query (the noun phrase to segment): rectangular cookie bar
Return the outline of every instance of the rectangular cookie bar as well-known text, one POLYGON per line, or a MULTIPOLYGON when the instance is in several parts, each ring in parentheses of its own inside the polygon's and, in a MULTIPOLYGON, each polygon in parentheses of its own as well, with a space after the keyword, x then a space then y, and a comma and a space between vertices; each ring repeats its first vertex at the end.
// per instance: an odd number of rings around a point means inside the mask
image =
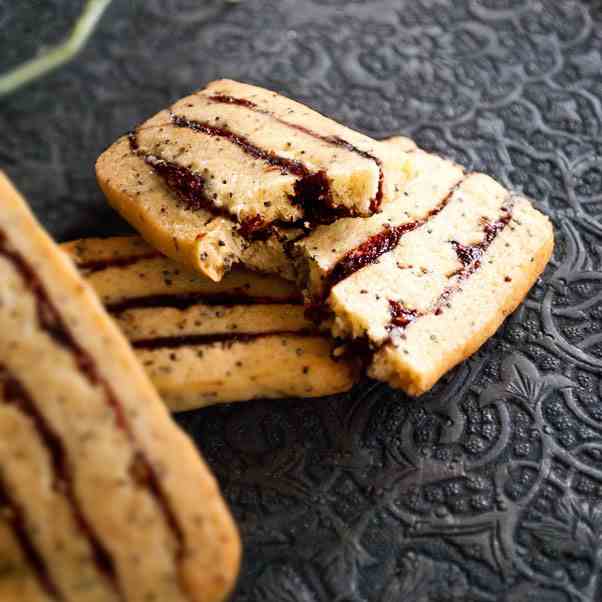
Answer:
POLYGON ((201 208, 191 211, 182 206, 177 195, 145 160, 132 151, 127 137, 122 137, 101 155, 96 166, 99 185, 112 206, 152 245, 171 258, 200 272, 217 282, 236 264, 240 263, 254 270, 273 273, 290 280, 295 280, 293 267, 285 252, 285 244, 300 234, 302 230, 295 228, 283 230, 277 228, 264 238, 249 240, 241 236, 237 224, 231 219, 201 208))
POLYGON ((230 272, 218 283, 188 269, 159 254, 138 237, 114 237, 106 239, 85 239, 62 245, 86 279, 91 284, 134 348, 139 359, 162 397, 172 411, 183 411, 216 403, 261 398, 315 397, 348 391, 355 382, 357 370, 351 362, 333 359, 334 342, 305 317, 300 294, 292 283, 278 278, 237 269, 230 272))
POLYGON ((111 204, 152 244, 174 259, 185 262, 217 281, 233 263, 241 262, 250 267, 287 276, 288 265, 280 243, 299 235, 299 226, 308 227, 349 215, 371 215, 392 200, 408 175, 404 168, 407 150, 414 144, 399 137, 394 144, 385 144, 348 129, 293 101, 263 89, 226 80, 210 83, 204 90, 179 101, 141 125, 128 137, 121 138, 99 157, 96 167, 98 182, 111 204))
POLYGON ((0 174, 0 417, 0 591, 7 602, 23 600, 59 600, 67 602, 222 601, 231 589, 238 571, 240 546, 236 529, 212 476, 189 439, 175 426, 127 342, 103 308, 92 288, 82 280, 72 263, 46 235, 6 177, 0 174))
POLYGON ((330 309, 332 334, 336 337, 362 340, 371 351, 368 374, 416 396, 425 392, 446 372, 478 349, 522 300, 545 267, 553 248, 553 231, 549 219, 534 209, 527 199, 511 193, 484 174, 463 174, 462 169, 440 158, 417 152, 414 159, 423 165, 415 169, 417 176, 405 189, 397 213, 391 205, 383 214, 362 220, 344 220, 320 228, 296 245, 297 262, 308 283, 309 296, 330 309))

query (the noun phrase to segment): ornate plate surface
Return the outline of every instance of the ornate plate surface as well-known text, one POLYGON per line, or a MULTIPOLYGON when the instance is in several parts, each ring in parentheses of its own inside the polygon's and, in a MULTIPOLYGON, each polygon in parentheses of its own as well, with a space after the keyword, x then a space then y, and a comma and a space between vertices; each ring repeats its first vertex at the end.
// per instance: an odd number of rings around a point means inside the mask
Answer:
MULTIPOLYGON (((93 162, 102 149, 135 123, 213 77, 232 77, 276 88, 375 136, 407 133, 426 148, 445 153, 536 198, 556 222, 557 242, 554 260, 527 300, 488 344, 425 397, 413 401, 382 385, 367 381, 347 395, 312 401, 252 402, 184 414, 177 420, 195 439, 218 476, 240 526, 245 541, 245 560, 235 602, 559 601, 602 601, 602 102, 602 8, 595 1, 448 0, 245 0, 241 1, 133 0, 113 3, 92 42, 73 64, 2 102, 0 162, 31 200, 39 217, 58 239, 122 231, 126 228, 104 203, 94 181, 93 162)), ((36 45, 60 40, 82 2, 41 0, 34 3, 0 0, 0 69, 29 57, 36 45)))

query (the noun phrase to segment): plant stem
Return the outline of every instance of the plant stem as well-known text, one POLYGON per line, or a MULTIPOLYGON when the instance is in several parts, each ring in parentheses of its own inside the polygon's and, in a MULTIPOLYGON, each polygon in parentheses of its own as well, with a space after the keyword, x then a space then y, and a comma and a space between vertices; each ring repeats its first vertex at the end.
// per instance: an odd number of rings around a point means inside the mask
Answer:
POLYGON ((30 60, 0 76, 0 97, 4 96, 53 70, 72 59, 83 47, 93 32, 98 22, 111 0, 88 0, 72 31, 63 43, 46 52, 40 56, 30 60))

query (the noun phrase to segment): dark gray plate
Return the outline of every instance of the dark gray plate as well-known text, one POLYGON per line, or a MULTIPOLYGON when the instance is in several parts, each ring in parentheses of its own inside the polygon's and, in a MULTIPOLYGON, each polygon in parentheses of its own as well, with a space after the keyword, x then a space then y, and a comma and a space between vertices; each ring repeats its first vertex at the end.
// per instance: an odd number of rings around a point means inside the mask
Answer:
MULTIPOLYGON (((238 4, 184 0, 115 1, 90 45, 73 64, 1 103, 0 162, 30 199, 39 217, 58 239, 122 231, 126 228, 104 203, 94 181, 93 162, 103 148, 138 121, 214 77, 232 77, 278 89, 376 137, 405 132, 426 148, 443 152, 536 198, 556 222, 557 242, 554 260, 527 300, 488 344, 429 394, 415 401, 374 382, 365 382, 348 395, 312 401, 253 402, 183 414, 177 420, 195 438, 219 478, 243 533, 246 557, 235 602, 484 601, 585 601, 602 600, 602 181, 602 8, 598 1, 453 0, 361 1, 244 0, 238 4)), ((58 40, 80 8, 79 1, 0 2, 0 67, 5 68, 28 56, 39 43, 58 40)))

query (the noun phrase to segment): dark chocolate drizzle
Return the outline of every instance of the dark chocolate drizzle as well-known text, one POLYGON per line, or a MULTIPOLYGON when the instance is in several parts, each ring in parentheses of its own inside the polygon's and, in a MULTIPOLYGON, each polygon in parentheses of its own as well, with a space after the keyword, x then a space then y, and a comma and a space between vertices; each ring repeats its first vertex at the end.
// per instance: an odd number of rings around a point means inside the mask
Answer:
POLYGON ((107 309, 113 314, 118 314, 130 309, 153 308, 166 307, 180 309, 187 309, 195 305, 224 306, 228 307, 232 306, 264 304, 270 305, 291 304, 298 305, 302 304, 302 296, 293 296, 278 298, 250 295, 241 291, 234 293, 217 293, 213 294, 201 293, 190 293, 155 295, 129 298, 116 303, 107 304, 107 309))
POLYGON ((228 333, 185 335, 169 337, 160 337, 140 340, 131 342, 132 346, 137 349, 153 350, 167 348, 172 349, 186 346, 205 345, 209 345, 220 343, 227 345, 232 345, 236 343, 246 343, 263 338, 274 337, 294 337, 317 336, 324 336, 317 331, 311 330, 304 329, 295 331, 284 331, 237 333, 232 332, 228 333))
POLYGON ((345 254, 334 266, 327 275, 325 280, 323 298, 327 298, 334 286, 354 273, 367 266, 374 263, 384 254, 392 250, 397 246, 404 235, 424 225, 443 210, 449 203, 453 195, 461 184, 464 177, 450 191, 443 199, 422 218, 396 226, 385 228, 345 254))
POLYGON ((141 454, 147 469, 148 478, 147 485, 173 534, 177 544, 176 559, 178 564, 184 554, 184 535, 169 501, 159 485, 159 478, 155 469, 145 456, 138 449, 136 440, 121 403, 113 391, 111 386, 99 373, 94 359, 74 338, 50 298, 41 280, 25 259, 15 250, 10 248, 4 233, 0 231, 0 255, 7 259, 21 276, 25 284, 31 290, 36 302, 38 325, 56 342, 72 354, 79 369, 86 377, 92 385, 97 385, 103 390, 107 404, 114 413, 116 425, 125 432, 134 449, 135 454, 141 454))
POLYGON ((167 161, 151 154, 144 153, 140 150, 135 131, 127 135, 131 151, 143 159, 165 183, 168 188, 173 191, 185 208, 192 211, 205 210, 216 216, 225 218, 232 221, 233 217, 226 209, 218 207, 208 197, 205 192, 205 179, 191 170, 172 162, 167 161))
POLYGON ((221 211, 215 206, 207 196, 205 190, 205 178, 198 174, 196 174, 189 169, 168 161, 158 158, 153 155, 146 155, 144 158, 145 162, 152 167, 170 189, 174 191, 187 210, 196 211, 203 209, 218 213, 223 215, 221 211))
POLYGON ((220 137, 226 139, 239 147, 247 154, 266 163, 272 167, 278 168, 284 174, 291 174, 300 177, 307 177, 311 173, 305 165, 298 161, 281 157, 272 152, 258 147, 245 137, 237 134, 224 127, 215 126, 208 123, 194 120, 189 120, 181 116, 176 115, 172 115, 172 122, 176 127, 187 128, 212 136, 220 137))
MULTIPOLYGON (((36 300, 36 313, 39 326, 58 344, 72 352, 78 367, 93 384, 99 384, 101 379, 99 378, 93 361, 74 339, 65 326, 59 313, 51 302, 41 281, 35 272, 21 255, 8 247, 4 233, 0 232, 0 256, 3 256, 12 263, 16 270, 21 276, 24 282, 30 289, 36 300)), ((118 422, 122 421, 118 416, 118 422)))
POLYGON ((223 94, 216 94, 209 97, 211 101, 219 103, 232 104, 244 107, 259 113, 267 115, 278 122, 329 144, 338 147, 343 148, 358 155, 375 162, 379 170, 379 182, 376 196, 371 200, 370 207, 371 212, 378 212, 382 203, 383 193, 384 177, 381 160, 377 157, 365 151, 363 151, 347 141, 337 136, 324 136, 302 125, 290 122, 275 115, 269 111, 261 108, 250 100, 238 98, 223 94))
POLYGON ((390 311, 391 315, 391 324, 396 327, 404 328, 416 320, 420 314, 417 310, 405 308, 402 303, 393 300, 389 300, 390 311))
POLYGON ((480 247, 472 245, 467 246, 457 242, 458 241, 450 241, 453 247, 460 262, 465 266, 470 264, 475 261, 478 261, 482 253, 480 247))
POLYGON ((53 489, 63 493, 69 504, 78 527, 86 537, 90 545, 96 567, 108 580, 120 598, 125 599, 124 593, 120 591, 112 558, 93 527, 85 516, 74 491, 72 476, 65 448, 59 436, 45 418, 21 383, 4 368, 0 364, 0 374, 7 375, 2 381, 5 402, 16 407, 31 420, 50 456, 53 472, 53 489))
POLYGON ((244 219, 241 223, 238 230, 241 236, 246 239, 264 240, 274 233, 272 225, 266 226, 265 222, 259 214, 255 216, 244 219))
POLYGON ((485 237, 481 242, 476 244, 467 246, 461 244, 456 241, 451 241, 459 260, 465 268, 469 268, 473 265, 477 270, 480 265, 480 259, 490 245, 500 232, 505 228, 512 218, 512 207, 502 206, 501 210, 503 214, 501 218, 494 222, 484 222, 484 228, 485 237))
POLYGON ((119 257, 115 257, 103 259, 84 261, 78 262, 76 257, 75 259, 76 265, 79 270, 86 273, 86 275, 112 268, 125 268, 144 260, 157 258, 163 256, 158 252, 154 251, 147 253, 129 256, 119 257))
POLYGON ((259 109, 257 105, 253 102, 247 99, 243 99, 234 97, 227 95, 218 93, 213 95, 209 97, 210 100, 217 103, 229 104, 241 106, 251 109, 255 110, 259 109))
POLYGON ((0 507, 3 511, 3 518, 10 526, 20 546, 22 552, 25 558, 35 575, 41 587, 48 595, 51 599, 58 600, 64 599, 60 594, 57 586, 52 578, 44 560, 37 550, 29 534, 25 517, 24 512, 20 505, 16 500, 12 499, 9 489, 0 477, 0 507))
POLYGON ((389 300, 391 319, 389 330, 398 329, 403 330, 416 321, 421 317, 431 314, 438 315, 442 314, 451 297, 461 290, 462 283, 472 276, 481 266, 481 259, 497 236, 508 224, 512 218, 513 201, 511 200, 508 205, 501 207, 502 216, 494 222, 486 222, 483 229, 485 236, 481 242, 471 245, 463 245, 455 241, 450 241, 463 267, 453 274, 454 282, 446 287, 430 309, 423 311, 405 307, 403 303, 395 300, 389 300))
POLYGON ((295 194, 291 200, 292 203, 301 207, 303 211, 303 226, 307 231, 321 224, 328 224, 332 223, 338 219, 354 215, 352 211, 347 207, 333 205, 330 190, 330 185, 325 171, 320 171, 309 175, 296 181, 294 188, 295 194))

